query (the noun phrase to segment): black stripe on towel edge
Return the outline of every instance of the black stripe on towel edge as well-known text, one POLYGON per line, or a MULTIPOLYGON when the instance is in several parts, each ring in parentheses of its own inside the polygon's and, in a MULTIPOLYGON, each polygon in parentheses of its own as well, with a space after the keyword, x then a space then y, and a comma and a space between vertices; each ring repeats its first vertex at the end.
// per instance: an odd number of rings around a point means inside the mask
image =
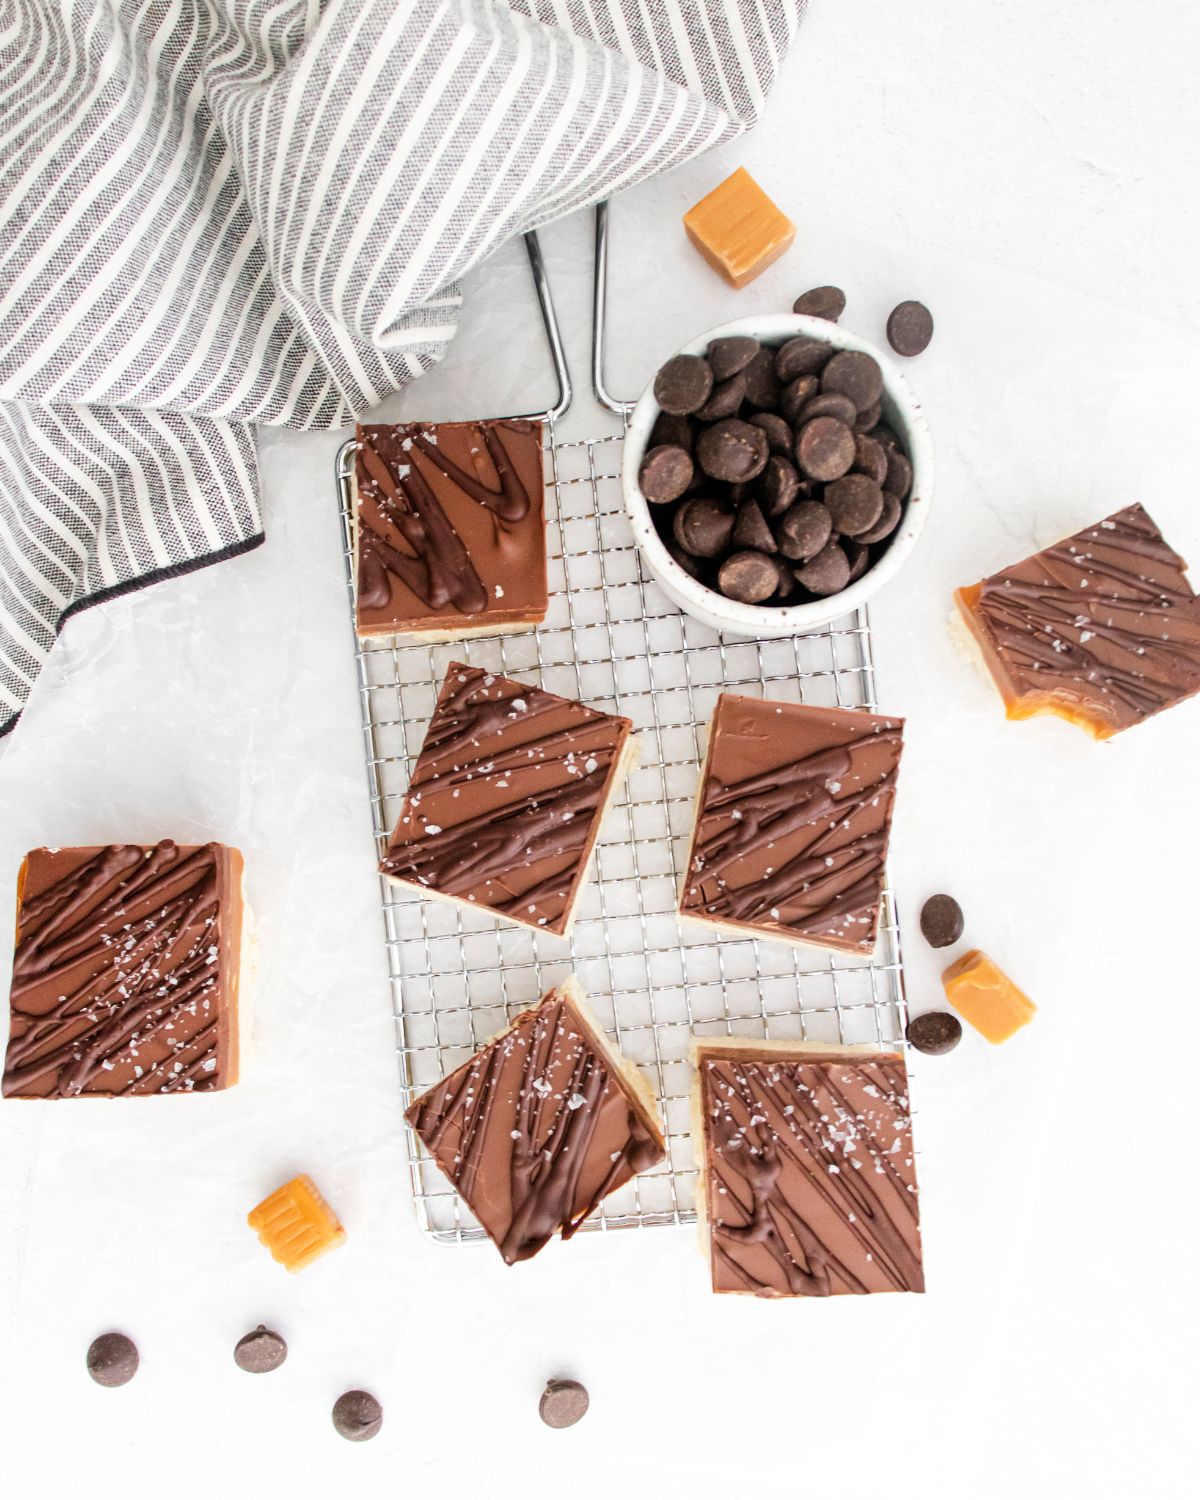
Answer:
MULTIPOLYGON (((157 584, 184 576, 200 569, 250 552, 265 542, 265 532, 260 532, 210 553, 158 569, 107 587, 74 601, 64 609, 58 620, 55 631, 56 639, 70 618, 92 607, 157 584)), ((0 725, 0 739, 10 733, 20 720, 23 710, 19 710, 0 725)))

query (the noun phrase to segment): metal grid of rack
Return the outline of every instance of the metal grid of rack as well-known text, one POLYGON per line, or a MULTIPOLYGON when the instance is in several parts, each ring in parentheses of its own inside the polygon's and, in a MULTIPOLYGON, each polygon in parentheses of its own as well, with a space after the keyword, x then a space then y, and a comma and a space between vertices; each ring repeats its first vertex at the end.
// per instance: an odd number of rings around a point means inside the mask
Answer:
MULTIPOLYGON (((641 758, 604 823, 571 939, 566 942, 380 883, 404 1103, 432 1085, 572 970, 578 976, 601 1023, 627 1056, 647 1070, 663 1109, 668 1160, 609 1197, 584 1227, 599 1230, 693 1222, 695 1173, 689 1135, 690 1040, 695 1036, 726 1034, 887 1045, 902 1042, 906 1012, 896 908, 890 888, 885 894, 879 943, 870 961, 680 926, 675 914, 707 724, 722 689, 815 705, 875 708, 874 670, 865 608, 822 631, 779 641, 728 640, 680 612, 643 571, 626 517, 619 476, 624 410, 602 387, 602 304, 594 374, 598 397, 614 414, 609 434, 577 441, 560 441, 554 427, 571 395, 564 364, 559 370, 559 403, 546 417, 547 548, 551 601, 546 620, 536 631, 435 645, 401 637, 355 642, 374 834, 383 852, 448 665, 460 659, 631 718, 641 758)), ((406 1132, 411 1183, 420 1226, 439 1242, 481 1240, 483 1232, 411 1131, 406 1132)), ((354 452, 348 443, 338 456, 338 480, 351 604, 353 587, 349 474, 354 452)), ((562 351, 535 242, 529 253, 557 368, 562 351)), ((598 222, 597 301, 601 305, 605 222, 598 222)))

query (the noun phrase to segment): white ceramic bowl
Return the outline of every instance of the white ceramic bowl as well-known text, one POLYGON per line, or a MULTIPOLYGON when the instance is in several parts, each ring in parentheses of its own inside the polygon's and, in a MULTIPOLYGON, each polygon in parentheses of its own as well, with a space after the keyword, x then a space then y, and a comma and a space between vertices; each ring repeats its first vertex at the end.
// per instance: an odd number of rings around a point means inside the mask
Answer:
POLYGON ((668 596, 686 612, 720 632, 754 638, 781 637, 821 628, 859 607, 895 576, 915 545, 931 506, 934 474, 932 443, 924 417, 907 381, 888 356, 877 347, 828 321, 792 313, 745 318, 712 328, 678 349, 677 354, 703 354, 713 338, 746 334, 774 347, 801 333, 841 349, 865 352, 877 360, 883 376, 882 417, 901 439, 913 465, 913 484, 900 524, 885 551, 861 578, 833 597, 777 608, 731 601, 690 576, 674 561, 659 535, 637 479, 652 428, 660 412, 650 382, 631 414, 624 447, 622 480, 625 503, 643 559, 668 596))

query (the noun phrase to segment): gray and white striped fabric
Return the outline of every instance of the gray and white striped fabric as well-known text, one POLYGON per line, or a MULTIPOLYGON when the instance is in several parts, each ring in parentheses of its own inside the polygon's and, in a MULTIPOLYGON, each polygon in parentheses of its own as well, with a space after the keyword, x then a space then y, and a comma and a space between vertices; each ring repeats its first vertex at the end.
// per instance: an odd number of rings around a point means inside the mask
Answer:
POLYGON ((204 0, 0 0, 0 734, 13 727, 64 619, 96 601, 250 548, 262 540, 253 424, 322 428, 345 425, 437 361, 453 332, 460 304, 459 277, 507 239, 690 158, 752 125, 801 16, 805 0, 204 0))

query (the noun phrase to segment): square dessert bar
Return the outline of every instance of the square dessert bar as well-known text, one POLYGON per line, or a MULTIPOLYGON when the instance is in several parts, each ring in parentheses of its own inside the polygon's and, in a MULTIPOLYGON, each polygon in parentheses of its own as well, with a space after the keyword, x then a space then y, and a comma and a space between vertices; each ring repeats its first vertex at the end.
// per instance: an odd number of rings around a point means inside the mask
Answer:
POLYGON ((876 942, 898 765, 901 753, 903 720, 860 711, 814 707, 721 694, 710 728, 707 755, 697 794, 695 823, 680 899, 680 917, 724 929, 856 953, 871 953, 876 942))
POLYGON ((10 1027, 2 1094, 24 1098, 110 1097, 218 1090, 238 1082, 239 1018, 245 1007, 241 973, 244 944, 243 864, 238 851, 219 844, 179 846, 169 840, 150 847, 130 845, 36 849, 25 857, 18 880, 17 938, 12 978, 10 1027))
POLYGON ((412 1104, 405 1117, 509 1264, 533 1257, 558 1232, 568 1240, 605 1197, 665 1157, 665 1143, 651 1088, 637 1068, 622 1057, 600 1030, 575 979, 569 978, 487 1043, 475 1056, 412 1104))
POLYGON ((479 669, 453 663, 444 682, 389 845, 380 867, 382 874, 429 897, 455 901, 538 930, 565 936, 569 931, 601 820, 637 754, 629 721, 479 669))
POLYGON ((1008 719, 1023 719, 1048 712, 1081 726, 1097 739, 1108 738, 1200 692, 1200 602, 1186 579, 1186 562, 1169 547, 1143 506, 1135 504, 1043 551, 955 593, 956 603, 1004 700, 1008 719))
POLYGON ((901 1054, 864 1047, 825 1047, 812 1044, 724 1038, 694 1043, 693 1138, 699 1168, 698 1211, 714 1292, 780 1297, 924 1290, 916 1181, 905 1063, 901 1054))
POLYGON ((528 629, 545 618, 547 601, 542 424, 521 419, 478 422, 360 426, 356 432, 354 521, 357 631, 362 638, 401 633, 442 640, 528 629))

